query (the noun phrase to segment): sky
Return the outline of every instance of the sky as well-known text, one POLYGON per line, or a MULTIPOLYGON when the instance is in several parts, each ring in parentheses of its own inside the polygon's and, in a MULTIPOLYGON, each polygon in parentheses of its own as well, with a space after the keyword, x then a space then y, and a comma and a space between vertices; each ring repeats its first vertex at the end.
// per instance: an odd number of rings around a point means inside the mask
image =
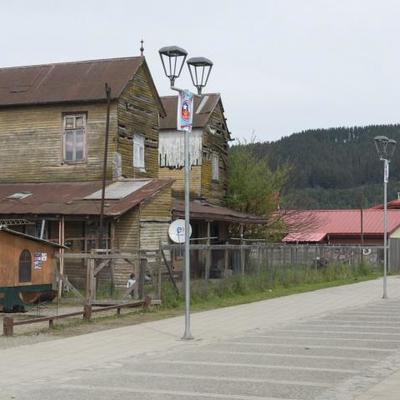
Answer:
MULTIPOLYGON (((163 73, 158 53, 159 48, 169 45, 177 45, 187 50, 190 57, 203 56, 213 60, 214 66, 206 91, 221 93, 229 128, 235 138, 249 141, 253 137, 260 141, 272 141, 302 130, 328 127, 396 123, 400 122, 400 0, 204 0, 200 1, 152 0, 66 0, 0 0, 1 21, 0 26, 0 67, 130 56, 139 55, 140 39, 144 39, 145 55, 160 95, 170 95, 169 82, 163 73)), ((187 69, 176 82, 177 87, 193 89, 187 69)))

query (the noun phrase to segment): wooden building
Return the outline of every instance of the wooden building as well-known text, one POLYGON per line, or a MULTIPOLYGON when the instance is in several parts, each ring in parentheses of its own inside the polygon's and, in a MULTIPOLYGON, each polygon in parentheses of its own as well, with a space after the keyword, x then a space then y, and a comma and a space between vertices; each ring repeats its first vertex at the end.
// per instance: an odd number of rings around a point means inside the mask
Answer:
POLYGON ((120 176, 128 178, 158 177, 158 141, 159 119, 165 112, 144 57, 125 58, 6 68, 0 68, 0 157, 2 170, 1 183, 38 182, 91 181, 102 179, 107 108, 105 82, 111 87, 110 132, 107 160, 107 175, 109 179, 120 176))
MULTIPOLYGON (((231 228, 235 225, 236 236, 242 232, 245 225, 264 224, 266 220, 262 218, 240 212, 224 207, 227 188, 228 149, 231 136, 227 124, 220 94, 216 93, 208 93, 199 98, 195 96, 193 116, 193 127, 190 137, 190 160, 191 164, 190 187, 190 220, 192 228, 192 243, 212 244, 225 243, 230 240, 231 228)), ((160 122, 159 147, 159 176, 171 178, 175 180, 172 186, 172 219, 184 218, 184 136, 182 132, 176 130, 177 122, 177 96, 162 97, 162 102, 167 114, 160 122)), ((220 269, 223 263, 223 254, 214 251, 212 255, 193 252, 191 262, 193 275, 197 277, 208 275, 211 268, 220 269)))
MULTIPOLYGON (((213 204, 222 205, 226 194, 227 164, 228 149, 230 138, 230 133, 227 126, 224 110, 220 94, 211 93, 205 95, 201 98, 195 98, 194 104, 193 127, 190 140, 191 179, 190 184, 191 198, 196 199, 205 199, 213 204)), ((184 186, 184 142, 182 132, 176 131, 177 96, 162 97, 162 102, 167 113, 166 117, 161 118, 159 140, 159 177, 169 177, 175 179, 172 189, 174 198, 183 198, 184 186)))
POLYGON ((4 227, 0 227, 0 306, 3 310, 8 312, 15 311, 23 311, 25 304, 32 304, 43 299, 47 300, 55 298, 55 255, 58 250, 64 247, 57 244, 46 240, 42 240, 4 227))
MULTIPOLYGON (((150 179, 108 182, 105 191, 105 206, 104 217, 105 233, 102 243, 99 243, 98 232, 102 181, 50 183, 0 184, 0 215, 10 218, 25 218, 34 224, 17 226, 14 229, 37 237, 41 236, 68 246, 68 251, 77 253, 88 252, 92 249, 103 248, 137 255, 137 261, 139 261, 139 253, 154 253, 159 249, 160 241, 167 241, 168 226, 171 220, 171 180, 150 179)), ((85 266, 82 260, 69 260, 68 264, 59 266, 72 283, 82 287, 85 277, 85 266)), ((111 278, 116 285, 123 285, 132 271, 132 266, 124 262, 113 266, 111 278)))
MULTIPOLYGON (((144 57, 123 58, 51 64, 0 69, 0 164, 2 172, 0 178, 1 216, 5 218, 20 215, 36 223, 31 226, 22 226, 17 229, 71 245, 71 251, 89 251, 94 247, 106 247, 114 251, 151 252, 158 248, 160 241, 168 241, 167 231, 171 216, 171 179, 158 179, 158 157, 159 119, 166 114, 144 57), (104 157, 107 112, 106 83, 111 89, 109 122, 109 134, 106 175, 107 183, 104 212, 105 224, 105 242, 99 243, 96 239, 98 234, 104 157)), ((117 284, 124 284, 133 267, 121 264, 115 266, 113 278, 117 284)), ((83 273, 81 266, 71 262, 64 267, 71 280, 79 281, 83 273)))

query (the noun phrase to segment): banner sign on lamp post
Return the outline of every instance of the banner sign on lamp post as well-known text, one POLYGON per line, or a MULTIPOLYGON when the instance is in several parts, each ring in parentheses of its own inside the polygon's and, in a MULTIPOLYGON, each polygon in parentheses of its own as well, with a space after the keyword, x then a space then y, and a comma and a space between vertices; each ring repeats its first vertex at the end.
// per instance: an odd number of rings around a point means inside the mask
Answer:
POLYGON ((193 118, 193 101, 194 97, 193 93, 187 90, 183 90, 179 92, 178 100, 177 115, 177 130, 182 131, 191 131, 193 118))

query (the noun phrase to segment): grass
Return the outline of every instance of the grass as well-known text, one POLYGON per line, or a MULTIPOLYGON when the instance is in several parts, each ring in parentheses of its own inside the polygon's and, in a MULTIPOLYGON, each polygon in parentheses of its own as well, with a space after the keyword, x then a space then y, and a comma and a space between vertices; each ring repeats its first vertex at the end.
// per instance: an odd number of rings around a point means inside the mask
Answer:
MULTIPOLYGON (((191 291, 191 302, 193 310, 203 310, 240 304, 269 299, 288 295, 359 282, 376 278, 380 275, 364 264, 354 267, 342 264, 335 264, 322 269, 316 269, 312 267, 291 266, 276 268, 265 273, 243 276, 237 275, 224 279, 204 281, 204 280, 192 282, 191 291)), ((166 309, 183 308, 184 299, 181 295, 177 296, 170 283, 165 283, 163 287, 162 307, 166 309)))

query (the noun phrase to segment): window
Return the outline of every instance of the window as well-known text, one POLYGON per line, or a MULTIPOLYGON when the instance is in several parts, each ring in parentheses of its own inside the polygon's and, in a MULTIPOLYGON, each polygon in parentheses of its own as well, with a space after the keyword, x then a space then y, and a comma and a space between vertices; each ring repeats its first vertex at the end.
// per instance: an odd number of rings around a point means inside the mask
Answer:
POLYGON ((219 158, 218 154, 214 153, 213 153, 211 157, 212 178, 212 180, 217 181, 219 180, 219 158))
POLYGON ((85 114, 78 114, 74 115, 64 115, 64 162, 77 162, 84 161, 85 157, 85 136, 86 118, 85 114))
POLYGON ((31 253, 27 250, 23 250, 20 255, 19 260, 19 282, 30 282, 31 280, 31 273, 32 260, 31 253))
POLYGON ((145 150, 145 140, 143 135, 138 134, 134 134, 133 143, 133 166, 144 170, 145 166, 145 160, 144 156, 145 150))

